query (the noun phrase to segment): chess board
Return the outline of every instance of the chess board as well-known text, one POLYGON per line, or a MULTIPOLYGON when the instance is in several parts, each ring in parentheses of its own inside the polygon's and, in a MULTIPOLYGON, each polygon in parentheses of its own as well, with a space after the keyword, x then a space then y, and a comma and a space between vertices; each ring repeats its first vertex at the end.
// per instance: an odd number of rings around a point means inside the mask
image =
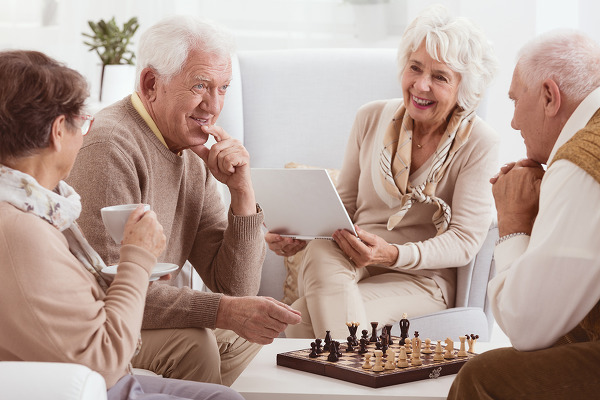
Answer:
MULTIPOLYGON (((311 349, 305 349, 277 354, 277 365, 338 379, 374 388, 427 379, 434 379, 440 376, 456 374, 465 363, 477 354, 469 352, 467 357, 458 357, 441 361, 433 361, 434 353, 428 354, 421 353, 422 366, 409 366, 405 368, 396 367, 392 370, 384 370, 379 372, 362 368, 365 358, 364 354, 359 354, 356 347, 355 352, 346 352, 347 345, 341 342, 340 349, 342 355, 337 362, 331 362, 327 360, 329 353, 325 351, 315 358, 310 358, 311 349)), ((400 351, 399 338, 393 337, 394 344, 389 347, 396 353, 396 360, 400 351)), ((371 364, 374 359, 375 343, 369 343, 367 350, 372 355, 371 364)), ((453 354, 457 355, 459 349, 454 349, 453 354)), ((435 346, 433 341, 431 347, 432 352, 435 346)), ((426 345, 422 344, 422 349, 426 345)))

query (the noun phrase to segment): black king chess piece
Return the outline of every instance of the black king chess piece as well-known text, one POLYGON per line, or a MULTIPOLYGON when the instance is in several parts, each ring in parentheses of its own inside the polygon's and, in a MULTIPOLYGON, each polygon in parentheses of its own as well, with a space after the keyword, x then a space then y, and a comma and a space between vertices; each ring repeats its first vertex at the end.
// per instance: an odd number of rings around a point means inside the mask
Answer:
POLYGON ((408 314, 404 313, 399 323, 400 327, 401 335, 401 339, 400 343, 402 344, 405 343, 405 339, 408 338, 409 334, 409 329, 410 323, 408 319, 407 320, 407 315, 408 314))

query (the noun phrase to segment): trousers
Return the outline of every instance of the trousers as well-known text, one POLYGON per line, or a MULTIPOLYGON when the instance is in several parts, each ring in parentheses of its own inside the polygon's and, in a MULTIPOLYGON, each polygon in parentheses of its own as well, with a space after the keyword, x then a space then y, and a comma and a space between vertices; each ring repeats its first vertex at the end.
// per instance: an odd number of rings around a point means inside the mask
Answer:
POLYGON ((349 336, 346 322, 359 322, 358 333, 363 329, 370 330, 370 322, 375 321, 379 323, 378 327, 399 321, 406 312, 409 318, 442 310, 447 308, 442 292, 433 279, 387 268, 375 267, 356 268, 334 241, 324 240, 312 240, 300 256, 298 276, 298 292, 300 297, 291 306, 302 313, 302 322, 297 325, 289 325, 285 332, 286 337, 299 338, 323 338, 328 330, 333 338, 343 339, 349 336))
POLYGON ((243 397, 235 391, 225 386, 207 383, 194 382, 149 376, 138 376, 126 375, 107 391, 107 400, 174 400, 178 399, 201 400, 243 400, 243 397))
POLYGON ((462 367, 453 383, 448 396, 448 400, 465 399, 500 399, 523 400, 592 399, 597 398, 600 391, 600 375, 598 371, 600 364, 600 342, 596 341, 561 345, 541 350, 524 352, 511 348, 502 348, 483 353, 473 358, 462 367))
POLYGON ((139 354, 132 359, 133 367, 149 370, 164 377, 194 381, 221 384, 230 386, 246 367, 263 346, 247 341, 230 330, 197 328, 185 328, 183 329, 168 329, 142 330, 141 334, 143 343, 139 354))

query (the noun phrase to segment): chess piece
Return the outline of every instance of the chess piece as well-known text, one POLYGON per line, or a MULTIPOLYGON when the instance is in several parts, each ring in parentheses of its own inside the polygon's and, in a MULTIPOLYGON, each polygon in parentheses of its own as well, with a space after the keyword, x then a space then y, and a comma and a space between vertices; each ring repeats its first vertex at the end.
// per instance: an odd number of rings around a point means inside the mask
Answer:
POLYGON ((368 340, 368 330, 364 329, 362 330, 362 334, 361 338, 368 340))
POLYGON ((330 346, 332 339, 331 340, 331 335, 329 330, 326 331, 326 337, 325 335, 323 350, 326 351, 330 351, 330 346))
POLYGON ((338 351, 336 348, 335 342, 332 341, 330 344, 329 349, 329 354, 327 360, 331 362, 335 362, 339 361, 339 358, 338 351))
POLYGON ((406 338, 405 341, 405 345, 404 345, 406 353, 409 354, 413 353, 412 352, 412 346, 410 338, 406 338))
POLYGON ((441 343, 441 340, 438 340, 437 343, 436 347, 434 351, 434 356, 433 360, 436 361, 444 361, 443 350, 441 343))
POLYGON ((472 334, 470 335, 466 335, 468 339, 467 340, 469 347, 468 352, 470 353, 474 353, 474 345, 479 337, 480 336, 472 334))
POLYGON ((411 361, 411 365, 415 366, 419 366, 422 365, 422 361, 420 355, 420 347, 414 347, 413 350, 411 361))
POLYGON ((384 364, 384 369, 389 370, 394 370, 395 368, 395 353, 392 349, 388 349, 386 353, 387 356, 385 366, 384 364))
POLYGON ((419 337, 419 335, 418 331, 415 331, 413 340, 412 345, 413 351, 417 351, 418 348, 419 354, 420 352, 422 341, 419 337))
POLYGON ((400 347, 400 352, 399 354, 397 363, 397 367, 402 368, 406 368, 409 366, 406 352, 404 347, 400 347))
POLYGON ((370 362, 371 354, 367 353, 369 354, 365 354, 365 361, 362 366, 363 369, 370 369, 372 368, 372 364, 370 362))
POLYGON ((454 353, 454 342, 449 338, 448 337, 445 341, 446 345, 446 350, 444 354, 444 358, 447 359, 451 359, 456 358, 456 355, 454 353))
POLYGON ((384 327, 384 331, 386 332, 388 343, 387 341, 388 346, 394 345, 391 332, 393 325, 389 324, 386 324, 384 327))
POLYGON ((314 358, 318 357, 318 353, 316 349, 317 347, 316 343, 314 342, 312 342, 311 345, 311 349, 312 349, 309 355, 310 358, 314 358))
POLYGON ((316 352, 319 354, 323 353, 322 342, 323 341, 319 338, 318 338, 316 339, 315 340, 316 348, 316 352))
POLYGON ((338 341, 333 341, 333 344, 336 352, 338 356, 338 357, 342 357, 343 354, 342 353, 340 349, 340 342, 338 341))
POLYGON ((350 335, 352 338, 352 346, 357 346, 358 344, 358 340, 356 335, 359 324, 358 322, 347 322, 346 324, 348 328, 350 335))
POLYGON ((460 348, 457 354, 459 358, 460 357, 467 357, 468 355, 468 354, 465 348, 466 336, 459 336, 460 344, 460 348))
POLYGON ((378 322, 371 322, 372 332, 370 340, 370 342, 378 342, 377 331, 378 322))
POLYGON ((368 339, 363 337, 363 338, 360 339, 359 344, 360 347, 358 351, 359 354, 365 354, 367 351, 367 346, 369 342, 368 339))
POLYGON ((379 372, 384 370, 383 363, 383 352, 380 350, 376 350, 374 351, 375 357, 375 363, 373 367, 373 371, 375 371, 379 372))
POLYGON ((433 352, 431 348, 431 340, 430 338, 426 338, 424 342, 425 343, 424 347, 421 352, 424 354, 430 354, 433 352))
POLYGON ((407 318, 407 314, 403 312, 402 318, 399 323, 400 327, 401 335, 400 344, 404 343, 405 339, 408 338, 408 335, 410 323, 408 319, 407 318))
POLYGON ((353 346, 354 340, 352 336, 351 335, 347 337, 347 343, 346 352, 354 352, 354 348, 353 346))

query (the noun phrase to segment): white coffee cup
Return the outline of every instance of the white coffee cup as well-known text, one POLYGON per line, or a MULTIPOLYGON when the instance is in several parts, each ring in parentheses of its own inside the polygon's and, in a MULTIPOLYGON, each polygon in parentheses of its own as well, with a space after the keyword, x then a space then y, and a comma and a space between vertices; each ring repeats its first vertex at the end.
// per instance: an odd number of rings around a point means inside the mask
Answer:
MULTIPOLYGON (((125 225, 130 215, 140 204, 125 204, 121 205, 118 205, 101 208, 101 214, 104 225, 110 235, 117 244, 121 244, 123 237, 125 225)), ((144 204, 144 211, 150 210, 150 205, 144 204)))

